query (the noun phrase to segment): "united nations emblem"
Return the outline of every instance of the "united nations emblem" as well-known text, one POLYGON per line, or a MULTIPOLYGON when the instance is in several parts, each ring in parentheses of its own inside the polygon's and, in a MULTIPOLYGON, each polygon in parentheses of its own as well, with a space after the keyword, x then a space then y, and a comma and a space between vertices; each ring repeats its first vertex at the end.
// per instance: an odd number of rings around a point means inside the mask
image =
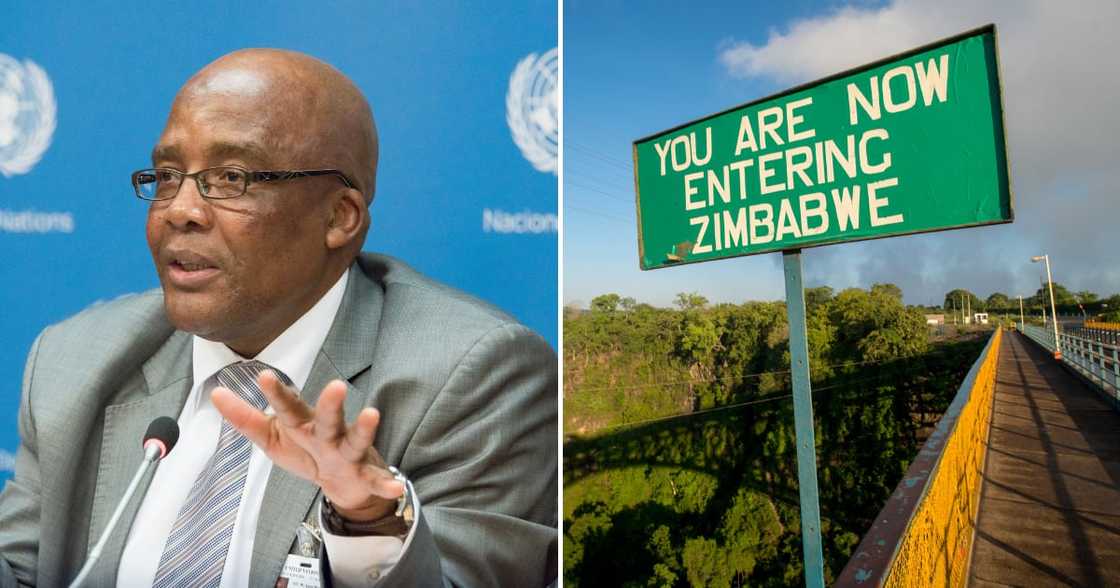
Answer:
POLYGON ((557 94, 558 60, 558 49, 554 48, 538 56, 535 52, 530 54, 519 62, 511 75, 507 97, 507 123, 510 128, 513 140, 524 156, 538 171, 557 173, 558 132, 558 98, 557 94))
POLYGON ((7 55, 0 53, 0 172, 6 177, 29 172, 49 146, 56 126, 56 103, 51 83, 43 69, 28 59, 22 63, 7 55))

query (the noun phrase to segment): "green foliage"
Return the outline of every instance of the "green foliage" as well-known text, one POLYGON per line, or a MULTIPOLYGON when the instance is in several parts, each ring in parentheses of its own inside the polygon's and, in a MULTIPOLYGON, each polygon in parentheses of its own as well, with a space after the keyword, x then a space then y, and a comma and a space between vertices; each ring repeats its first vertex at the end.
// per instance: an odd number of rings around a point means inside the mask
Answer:
POLYGON ((1120 322, 1120 308, 1115 310, 1111 310, 1103 313, 1099 316, 1098 320, 1105 322, 1120 322))
MULTIPOLYGON (((1013 303, 1007 295, 1001 292, 995 292, 989 296, 985 302, 985 308, 990 310, 993 309, 1008 309, 1012 307, 1013 303)), ((1017 304, 1017 300, 1016 302, 1013 304, 1017 304)))
POLYGON ((727 561, 726 554, 714 540, 702 537, 688 539, 685 544, 682 556, 687 575, 690 586, 730 586, 733 577, 727 561))
POLYGON ((680 309, 686 311, 699 309, 708 305, 708 300, 697 293, 678 293, 675 299, 675 305, 680 309))
POLYGON ((942 307, 945 311, 953 312, 954 311, 959 315, 962 311, 970 306, 972 312, 982 312, 985 308, 985 304, 976 295, 965 289, 954 289, 946 294, 944 300, 942 307))
POLYGON ((1083 304, 1096 302, 1098 299, 1098 295, 1090 291, 1086 290, 1082 290, 1075 293, 1073 295, 1077 302, 1083 304))
MULTIPOLYGON (((1056 282, 1052 283, 1053 290, 1054 304, 1059 307, 1073 305, 1077 304, 1077 301, 1072 293, 1064 286, 1056 282)), ((1050 298, 1050 291, 1045 283, 1040 286, 1036 292, 1030 299, 1033 306, 1045 306, 1048 310, 1051 303, 1050 298)))
POLYGON ((826 286, 807 288, 804 291, 805 302, 808 311, 811 312, 817 308, 831 301, 834 295, 833 288, 826 286))
MULTIPOLYGON (((564 572, 566 586, 781 586, 802 584, 796 458, 788 371, 788 327, 783 303, 710 304, 698 294, 681 294, 676 309, 661 309, 608 297, 585 313, 565 313, 565 431, 564 572)), ((869 290, 815 288, 806 291, 808 336, 814 385, 814 404, 827 583, 833 581, 919 448, 922 433, 945 409, 984 340, 944 341, 931 348, 921 310, 903 306, 900 293, 892 285, 877 285, 869 290)))
POLYGON ((877 283, 872 286, 871 293, 873 295, 885 296, 894 298, 901 302, 903 297, 902 290, 897 285, 888 283, 877 283))
POLYGON ((591 301, 590 310, 594 312, 608 313, 617 311, 622 298, 617 294, 611 293, 598 296, 591 301))

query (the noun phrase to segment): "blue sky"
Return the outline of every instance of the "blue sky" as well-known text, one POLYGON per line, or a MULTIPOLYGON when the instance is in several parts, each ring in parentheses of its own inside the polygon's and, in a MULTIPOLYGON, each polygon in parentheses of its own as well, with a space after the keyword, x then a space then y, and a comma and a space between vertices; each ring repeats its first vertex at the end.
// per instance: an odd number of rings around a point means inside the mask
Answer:
POLYGON ((1039 265, 1028 262, 1031 255, 1050 253, 1057 282, 1107 295, 1120 291, 1120 274, 1111 243, 1117 209, 1114 193, 1120 174, 1106 156, 1120 127, 1107 97, 1117 95, 1117 82, 1094 72, 1117 70, 1120 48, 1108 24, 1120 16, 1114 2, 1085 3, 1077 13, 1039 2, 991 1, 978 6, 964 0, 936 3, 898 0, 876 3, 806 2, 734 2, 698 7, 669 3, 566 2, 564 14, 564 302, 584 306, 597 294, 615 292, 657 305, 669 305, 677 292, 697 291, 716 302, 784 298, 780 254, 768 254, 646 272, 638 270, 631 149, 633 140, 785 88, 991 22, 998 26, 1016 220, 1013 224, 810 249, 803 256, 807 284, 841 288, 889 281, 902 286, 907 303, 939 304, 948 290, 963 286, 984 297, 997 290, 1011 295, 1032 293, 1039 285, 1039 265))

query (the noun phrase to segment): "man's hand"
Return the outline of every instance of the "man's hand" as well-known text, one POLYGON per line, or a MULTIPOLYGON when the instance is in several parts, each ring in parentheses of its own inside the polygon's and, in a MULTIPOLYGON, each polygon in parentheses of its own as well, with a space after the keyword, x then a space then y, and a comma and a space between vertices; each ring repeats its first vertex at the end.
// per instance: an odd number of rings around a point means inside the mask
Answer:
POLYGON ((212 393, 212 400, 216 408, 234 427, 265 452, 274 464, 318 485, 340 516, 356 522, 374 521, 391 513, 405 488, 388 470, 384 461, 372 445, 380 419, 379 411, 365 407, 349 427, 344 420, 343 405, 347 388, 344 382, 335 379, 323 389, 314 409, 300 399, 297 390, 280 382, 273 372, 266 370, 257 376, 260 388, 274 410, 275 415, 267 415, 249 404, 227 388, 217 386, 212 393))

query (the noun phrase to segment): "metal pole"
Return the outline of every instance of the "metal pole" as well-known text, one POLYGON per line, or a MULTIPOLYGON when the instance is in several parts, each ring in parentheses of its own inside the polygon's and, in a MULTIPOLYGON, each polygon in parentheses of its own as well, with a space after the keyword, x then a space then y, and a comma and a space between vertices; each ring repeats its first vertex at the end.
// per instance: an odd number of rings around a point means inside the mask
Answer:
POLYGON ((1022 332, 1025 327, 1025 321, 1023 307, 1023 302, 1021 294, 1019 297, 1020 313, 1021 320, 1020 323, 1020 331, 1022 332))
POLYGON ((1055 350, 1054 355, 1055 359, 1061 359, 1061 348, 1058 333, 1056 308, 1053 291, 1051 273, 1048 254, 1043 256, 1045 262, 1047 274, 1047 278, 1051 304, 1051 314, 1052 318, 1055 343, 1055 350))
POLYGON ((796 443, 805 582, 806 588, 823 588, 823 566, 815 444, 806 320, 800 250, 783 251, 787 311, 789 327, 789 344, 793 393, 796 443))

